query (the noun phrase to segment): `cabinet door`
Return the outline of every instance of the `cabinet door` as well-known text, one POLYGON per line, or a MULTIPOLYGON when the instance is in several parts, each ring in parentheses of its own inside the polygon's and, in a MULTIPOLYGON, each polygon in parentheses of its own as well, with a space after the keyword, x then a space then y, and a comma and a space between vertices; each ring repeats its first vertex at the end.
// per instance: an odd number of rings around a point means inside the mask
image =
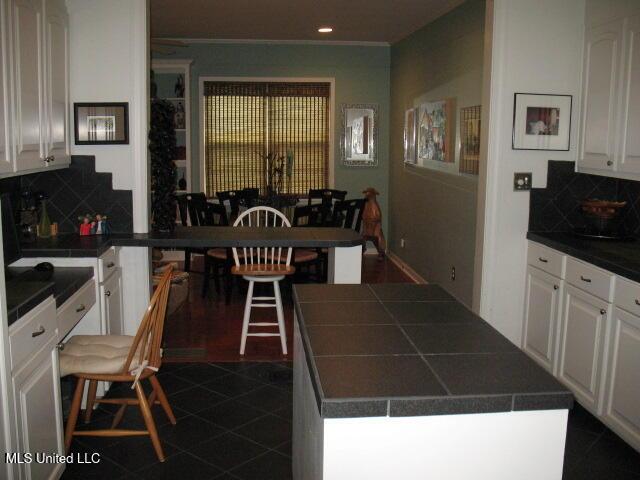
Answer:
POLYGON ((618 170, 622 172, 640 173, 640 125, 640 14, 627 19, 624 35, 623 87, 622 92, 622 116, 620 132, 621 136, 621 151, 618 170))
POLYGON ((578 167, 603 170, 613 170, 616 156, 615 147, 616 113, 617 109, 619 76, 618 69, 620 61, 622 38, 623 21, 616 21, 586 31, 583 66, 582 103, 582 113, 578 167))
POLYGON ((12 0, 13 50, 15 78, 14 82, 15 92, 15 110, 14 137, 16 149, 16 170, 20 171, 38 168, 45 166, 42 148, 43 140, 41 133, 44 125, 44 104, 43 79, 44 59, 42 31, 43 17, 42 1, 28 0, 12 0))
POLYGON ((610 361, 604 414, 635 447, 640 449, 640 318, 615 307, 613 314, 609 355, 610 361))
POLYGON ((10 70, 9 33, 8 13, 9 13, 7 1, 0 0, 0 173, 9 172, 13 172, 13 158, 11 150, 11 122, 7 120, 11 117, 11 95, 9 74, 10 70))
POLYGON ((559 378, 572 389, 583 405, 595 412, 601 408, 598 398, 600 391, 601 377, 604 360, 603 355, 605 330, 610 304, 570 285, 566 285, 563 303, 562 327, 558 373, 559 378))
POLYGON ((46 105, 45 150, 44 154, 50 159, 46 166, 57 166, 70 163, 70 125, 69 102, 69 33, 68 20, 64 4, 61 0, 47 0, 45 7, 45 25, 44 29, 46 52, 46 105))
POLYGON ((118 269, 103 283, 101 287, 103 311, 103 321, 108 330, 107 333, 113 335, 119 335, 123 334, 122 292, 121 287, 122 283, 120 270, 118 269))
MULTIPOLYGON (((39 452, 64 454, 61 399, 59 381, 59 372, 54 338, 49 344, 17 373, 13 378, 15 402, 18 427, 18 444, 20 452, 39 452)), ((23 478, 36 480, 53 478, 57 478, 65 464, 47 463, 37 463, 23 464, 23 478)))
POLYGON ((561 280, 530 265, 527 270, 527 278, 525 298, 525 311, 523 341, 523 349, 551 373, 554 369, 559 310, 561 297, 561 280))

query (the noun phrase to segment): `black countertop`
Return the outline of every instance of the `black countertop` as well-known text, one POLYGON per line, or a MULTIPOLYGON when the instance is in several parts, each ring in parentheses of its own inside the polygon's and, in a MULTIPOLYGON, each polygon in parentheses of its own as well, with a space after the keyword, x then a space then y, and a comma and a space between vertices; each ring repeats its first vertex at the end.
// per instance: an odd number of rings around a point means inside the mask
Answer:
POLYGON ((13 267, 8 269, 9 277, 6 282, 8 320, 9 326, 52 294, 55 298, 56 308, 60 306, 82 286, 95 275, 92 267, 55 267, 52 277, 47 280, 42 278, 42 274, 28 267, 13 267))
POLYGON ((582 238, 571 233, 557 232, 546 232, 542 233, 528 232, 527 239, 537 242, 576 258, 600 267, 611 272, 640 283, 640 241, 635 239, 627 240, 603 240, 582 238))
POLYGON ((80 236, 76 234, 65 234, 45 239, 38 239, 34 242, 22 244, 22 256, 27 257, 98 257, 112 246, 175 248, 249 247, 290 247, 313 248, 350 247, 364 244, 362 237, 351 229, 298 227, 284 228, 229 227, 179 227, 172 233, 116 234, 105 236, 80 236))
POLYGON ((321 416, 327 418, 383 416, 416 416, 572 408, 573 399, 571 392, 482 319, 471 312, 437 285, 395 284, 375 284, 371 285, 298 285, 294 287, 295 307, 303 344, 321 416))

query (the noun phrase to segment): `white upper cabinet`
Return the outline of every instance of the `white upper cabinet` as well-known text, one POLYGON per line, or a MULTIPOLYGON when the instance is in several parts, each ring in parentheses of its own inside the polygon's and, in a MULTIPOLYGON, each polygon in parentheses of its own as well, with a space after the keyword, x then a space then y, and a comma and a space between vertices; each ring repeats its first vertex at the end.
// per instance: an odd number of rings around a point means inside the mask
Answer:
POLYGON ((602 170, 613 170, 615 155, 615 138, 616 106, 618 86, 618 68, 622 37, 622 26, 623 22, 619 20, 588 30, 585 35, 583 88, 581 130, 579 155, 581 167, 602 170))
POLYGON ((618 171, 640 174, 640 41, 640 15, 636 15, 627 19, 624 37, 624 51, 622 91, 622 116, 620 132, 621 136, 621 149, 618 171))
POLYGON ((39 170, 49 167, 68 164, 70 160, 69 70, 69 31, 67 14, 63 0, 3 0, 3 8, 7 15, 7 22, 3 26, 1 38, 3 50, 1 79, 4 108, 2 117, 6 140, 2 142, 3 154, 0 173, 15 173, 39 170), (7 74, 12 71, 11 83, 7 74))
POLYGON ((578 171, 640 180, 640 83, 640 4, 617 0, 611 4, 617 8, 605 9, 594 9, 598 2, 590 2, 586 25, 594 25, 585 29, 582 89, 582 101, 578 158, 578 171), (595 17, 589 18, 589 10, 595 17), (612 16, 617 18, 604 21, 612 16), (604 15, 610 10, 611 15, 604 15))
POLYGON ((46 156, 48 156, 50 165, 68 164, 70 160, 70 124, 69 101, 69 31, 68 20, 63 0, 49 0, 45 5, 45 44, 47 49, 46 56, 46 115, 47 123, 45 129, 46 156))
POLYGON ((10 44, 8 41, 9 36, 8 8, 5 0, 0 0, 0 173, 9 172, 13 171, 13 156, 11 150, 10 125, 12 123, 7 120, 11 117, 10 87, 10 57, 8 49, 10 44))
POLYGON ((44 93, 43 88, 44 77, 42 29, 43 5, 41 1, 33 0, 12 0, 13 54, 15 73, 14 81, 16 105, 14 131, 14 136, 16 147, 15 171, 40 168, 45 165, 44 158, 42 128, 44 124, 44 93))

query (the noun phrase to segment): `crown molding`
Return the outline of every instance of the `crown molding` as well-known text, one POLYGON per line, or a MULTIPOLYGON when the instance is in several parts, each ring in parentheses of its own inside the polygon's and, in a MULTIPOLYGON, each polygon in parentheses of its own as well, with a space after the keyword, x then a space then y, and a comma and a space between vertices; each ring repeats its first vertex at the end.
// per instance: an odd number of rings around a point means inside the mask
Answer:
POLYGON ((339 46, 354 46, 377 47, 390 47, 390 42, 360 41, 321 40, 282 40, 260 39, 220 39, 198 38, 164 37, 153 37, 154 39, 163 40, 170 40, 181 41, 187 44, 255 44, 278 45, 316 45, 339 46))

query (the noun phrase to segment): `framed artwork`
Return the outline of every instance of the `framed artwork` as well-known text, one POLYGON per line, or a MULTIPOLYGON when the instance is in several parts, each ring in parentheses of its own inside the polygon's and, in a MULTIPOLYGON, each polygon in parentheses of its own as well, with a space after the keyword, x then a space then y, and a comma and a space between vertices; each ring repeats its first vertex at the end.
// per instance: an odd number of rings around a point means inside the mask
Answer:
POLYGON ((371 104, 362 104, 346 105, 342 105, 342 123, 341 146, 342 161, 345 166, 376 166, 378 162, 377 157, 378 115, 378 106, 371 104))
POLYGON ((74 119, 75 141, 75 145, 94 145, 129 144, 128 107, 128 103, 74 103, 74 119))
POLYGON ((423 165, 427 162, 432 161, 449 163, 455 161, 453 140, 455 137, 454 127, 455 115, 454 106, 455 102, 453 98, 444 100, 423 103, 418 107, 417 130, 417 154, 418 162, 423 165))
POLYGON ((412 108, 405 111, 404 126, 404 162, 408 164, 415 164, 416 162, 416 108, 412 108))
POLYGON ((538 94, 524 93, 514 93, 514 100, 513 129, 512 136, 512 148, 516 150, 537 150, 568 151, 570 147, 570 140, 572 99, 571 95, 538 94))
POLYGON ((481 105, 477 105, 460 108, 460 164, 459 169, 460 173, 464 173, 477 175, 479 170, 480 142, 481 110, 481 105))

